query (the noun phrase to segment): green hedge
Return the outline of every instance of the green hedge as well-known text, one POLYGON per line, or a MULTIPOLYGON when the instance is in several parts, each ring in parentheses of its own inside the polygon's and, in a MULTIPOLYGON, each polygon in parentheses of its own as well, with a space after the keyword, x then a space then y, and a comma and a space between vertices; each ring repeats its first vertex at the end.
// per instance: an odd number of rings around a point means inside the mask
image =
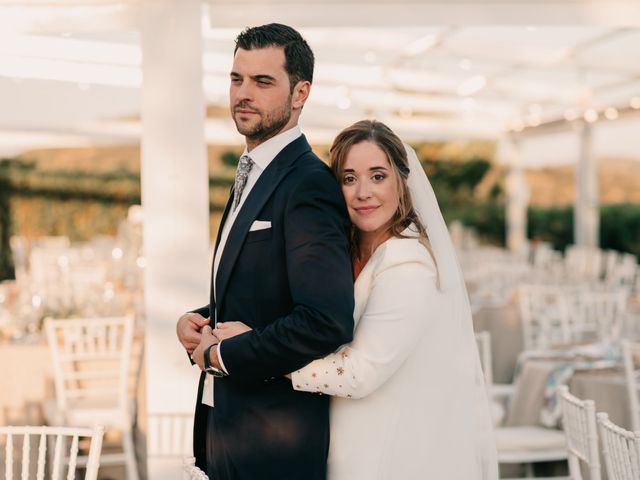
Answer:
MULTIPOLYGON (((632 253, 640 258, 640 204, 611 204, 600 207, 600 248, 632 253)), ((556 249, 564 250, 566 246, 573 243, 573 207, 541 208, 532 206, 528 211, 528 219, 527 232, 528 238, 537 238, 543 241, 551 243, 556 249)), ((449 222, 455 219, 460 220, 463 224, 475 228, 482 240, 497 245, 504 246, 506 233, 505 226, 505 208, 503 204, 487 202, 465 207, 453 208, 444 211, 445 219, 449 222)))
MULTIPOLYGON (((0 280, 12 278, 14 274, 9 242, 10 236, 15 233, 29 236, 46 235, 67 235, 74 241, 85 241, 98 234, 115 235, 119 222, 126 217, 127 210, 130 205, 141 204, 140 173, 127 170, 118 170, 103 172, 94 172, 83 170, 40 170, 35 162, 13 159, 0 159, 0 280)), ((210 208, 212 221, 220 215, 228 197, 233 177, 214 176, 209 178, 210 194, 210 208)))
POLYGON ((451 206, 441 205, 445 221, 449 224, 454 220, 459 220, 463 225, 474 228, 481 239, 486 242, 497 245, 505 245, 505 211, 504 206, 498 203, 488 202, 463 205, 451 206))
MULTIPOLYGON (((118 222, 124 218, 128 205, 140 203, 140 173, 126 170, 96 173, 84 170, 40 170, 35 163, 16 160, 0 160, 0 279, 9 278, 13 275, 8 237, 14 232, 47 235, 67 235, 73 240, 85 240, 98 233, 109 234, 115 232, 118 222)), ((423 162, 432 183, 447 222, 458 220, 477 231, 482 240, 498 245, 505 245, 505 212, 500 185, 496 182, 491 191, 490 200, 479 201, 474 194, 474 190, 490 168, 490 163, 484 159, 474 158, 465 162, 449 162, 428 159, 423 162)), ((631 252, 640 256, 640 205, 636 204, 605 205, 601 209, 601 228, 600 243, 603 248, 631 252)), ((551 243, 555 248, 562 249, 573 242, 573 211, 572 207, 550 208, 532 208, 528 212, 528 237, 551 243)), ((233 176, 217 176, 209 178, 210 192, 210 206, 213 235, 233 181, 233 176)), ((232 152, 224 152, 223 164, 233 166, 237 161, 238 155, 232 152)))
POLYGON ((8 166, 5 162, 0 162, 0 280, 13 277, 13 266, 9 242, 12 229, 12 223, 10 203, 11 193, 11 187, 8 172, 8 166))
POLYGON ((640 204, 618 204, 614 205, 606 205, 601 208, 600 239, 602 245, 606 245, 608 248, 620 251, 625 251, 633 253, 640 257, 640 204))

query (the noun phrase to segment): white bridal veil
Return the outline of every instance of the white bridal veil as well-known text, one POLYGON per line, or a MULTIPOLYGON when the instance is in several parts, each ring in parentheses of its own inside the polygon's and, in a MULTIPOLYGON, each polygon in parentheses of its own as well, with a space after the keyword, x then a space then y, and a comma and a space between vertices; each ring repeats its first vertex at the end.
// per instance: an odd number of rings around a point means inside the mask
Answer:
POLYGON ((456 401, 451 403, 452 408, 460 411, 450 411, 442 417, 443 424, 434 426, 436 432, 450 432, 461 437, 460 448, 468 452, 459 451, 452 462, 458 462, 467 457, 471 462, 475 458, 477 465, 473 469, 477 474, 472 480, 498 480, 497 457, 488 400, 473 328, 470 305, 461 269, 447 227, 440 210, 432 187, 413 149, 405 144, 409 163, 410 173, 408 179, 408 185, 415 210, 427 233, 437 267, 439 288, 442 293, 453 306, 453 318, 442 319, 452 330, 457 341, 448 349, 447 358, 442 359, 442 368, 438 369, 442 378, 431 379, 434 385, 446 385, 450 394, 456 396, 456 401))

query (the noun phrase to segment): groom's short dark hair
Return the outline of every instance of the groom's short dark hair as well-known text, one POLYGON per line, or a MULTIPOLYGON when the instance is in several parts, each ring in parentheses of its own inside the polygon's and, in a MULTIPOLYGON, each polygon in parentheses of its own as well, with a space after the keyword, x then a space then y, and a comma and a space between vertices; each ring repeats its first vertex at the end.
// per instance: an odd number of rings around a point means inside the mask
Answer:
POLYGON ((298 31, 286 25, 275 23, 254 27, 248 27, 236 37, 234 53, 240 48, 245 50, 260 49, 274 46, 283 48, 285 57, 285 68, 289 77, 291 92, 299 81, 303 80, 312 83, 314 66, 314 55, 310 47, 298 31))

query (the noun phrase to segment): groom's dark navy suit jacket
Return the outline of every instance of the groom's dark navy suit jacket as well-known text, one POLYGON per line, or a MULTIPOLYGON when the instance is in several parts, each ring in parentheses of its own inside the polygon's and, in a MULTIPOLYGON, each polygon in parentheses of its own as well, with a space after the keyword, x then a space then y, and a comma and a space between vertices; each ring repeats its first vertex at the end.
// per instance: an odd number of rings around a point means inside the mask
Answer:
MULTIPOLYGON (((216 278, 216 299, 212 284, 210 305, 195 311, 213 319, 213 307, 219 322, 242 321, 254 330, 221 342, 221 356, 230 376, 215 380, 213 422, 207 419, 209 408, 201 404, 204 374, 200 378, 194 430, 194 452, 198 466, 206 466, 205 435, 213 439, 214 461, 205 470, 216 480, 325 480, 329 438, 329 396, 295 391, 285 375, 335 350, 352 339, 354 298, 349 246, 350 223, 339 186, 327 166, 314 155, 305 137, 301 136, 285 147, 262 173, 246 199, 232 226, 221 257, 216 278), (249 231, 254 220, 271 221, 271 229, 249 231)), ((219 233, 229 213, 230 201, 223 215, 219 233)))

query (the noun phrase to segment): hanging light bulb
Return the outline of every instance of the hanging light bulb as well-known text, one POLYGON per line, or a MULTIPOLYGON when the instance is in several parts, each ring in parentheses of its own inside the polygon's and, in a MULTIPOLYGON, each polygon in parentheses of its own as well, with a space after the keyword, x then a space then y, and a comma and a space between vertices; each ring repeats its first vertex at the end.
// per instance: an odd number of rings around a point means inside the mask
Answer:
POLYGON ((513 120, 512 119, 510 128, 515 132, 521 132, 524 128, 524 124, 521 119, 517 118, 513 120))
POLYGON ((609 120, 614 120, 618 118, 619 114, 617 109, 613 107, 610 107, 606 109, 604 113, 605 117, 609 120))
POLYGON ((567 109, 564 113, 564 117, 567 121, 571 122, 577 119, 579 115, 577 111, 574 109, 567 109))
POLYGON ((598 113, 595 109, 591 108, 588 108, 584 113, 584 119, 589 123, 593 123, 597 121, 599 117, 598 113))

